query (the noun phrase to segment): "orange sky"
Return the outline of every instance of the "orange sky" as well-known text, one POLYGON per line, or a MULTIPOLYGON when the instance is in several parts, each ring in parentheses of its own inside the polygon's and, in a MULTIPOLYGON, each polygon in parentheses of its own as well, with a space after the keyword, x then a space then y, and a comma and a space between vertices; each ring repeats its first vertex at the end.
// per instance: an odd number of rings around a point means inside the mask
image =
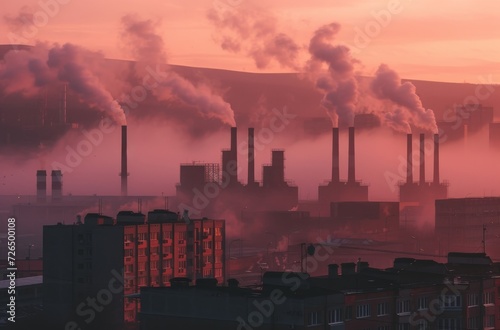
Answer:
MULTIPOLYGON (((470 1, 450 0, 439 1, 425 0, 372 0, 368 1, 334 0, 274 0, 271 5, 265 0, 172 0, 167 1, 153 0, 138 1, 128 0, 85 1, 69 0, 22 0, 2 3, 2 16, 15 17, 23 7, 34 13, 42 13, 42 3, 48 3, 52 9, 55 3, 63 2, 45 22, 43 15, 39 15, 39 28, 26 39, 31 45, 37 40, 56 42, 73 42, 95 50, 102 50, 107 57, 118 58, 127 58, 119 39, 120 19, 124 14, 137 13, 142 18, 150 18, 160 23, 162 35, 166 43, 170 63, 245 71, 258 71, 252 60, 244 54, 234 54, 223 51, 215 41, 216 32, 205 16, 209 9, 215 7, 219 10, 256 7, 276 17, 280 30, 294 37, 297 42, 305 47, 313 31, 321 25, 335 21, 342 25, 341 42, 352 46, 355 57, 361 60, 360 73, 372 75, 381 62, 388 63, 405 78, 460 82, 479 83, 479 77, 491 75, 496 83, 500 80, 500 69, 498 58, 500 51, 500 2, 493 0, 470 1), (391 8, 397 13, 392 13, 385 27, 376 22, 372 13, 386 11, 391 8), (360 45, 359 30, 374 29, 373 37, 365 38, 360 45)), ((10 43, 9 32, 26 36, 26 32, 21 29, 13 29, 3 18, 0 24, 0 44, 10 43)), ((282 68, 275 64, 263 72, 283 72, 282 68)), ((303 59, 307 60, 307 53, 303 51, 303 59)))

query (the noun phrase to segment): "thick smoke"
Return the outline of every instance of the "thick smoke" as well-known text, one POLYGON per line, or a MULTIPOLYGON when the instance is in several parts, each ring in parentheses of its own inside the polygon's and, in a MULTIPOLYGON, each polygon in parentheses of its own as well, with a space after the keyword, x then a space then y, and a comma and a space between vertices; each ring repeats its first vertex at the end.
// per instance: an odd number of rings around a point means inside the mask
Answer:
POLYGON ((311 59, 308 64, 308 71, 314 75, 318 75, 316 82, 316 87, 325 93, 322 103, 327 110, 334 126, 352 126, 354 122, 354 117, 355 109, 358 97, 358 85, 354 73, 354 65, 356 62, 352 57, 348 47, 341 45, 331 45, 331 42, 340 29, 340 25, 336 23, 331 23, 316 30, 309 44, 309 51, 311 55, 311 59), (321 68, 323 64, 327 64, 328 72, 321 72, 321 68))
POLYGON ((170 100, 173 96, 186 104, 195 108, 204 116, 210 118, 216 118, 229 125, 235 126, 234 112, 231 107, 220 95, 215 94, 209 86, 205 84, 194 85, 193 83, 175 72, 167 65, 163 39, 156 31, 158 26, 150 20, 141 20, 134 16, 128 15, 122 18, 123 31, 122 34, 124 40, 136 60, 143 64, 161 67, 159 86, 152 88, 152 92, 160 100, 170 100))
POLYGON ((264 11, 253 9, 248 9, 238 8, 219 10, 215 8, 211 8, 207 14, 208 19, 215 27, 220 35, 218 41, 222 49, 235 53, 244 52, 252 58, 259 69, 266 69, 274 60, 283 67, 295 70, 299 70, 298 57, 301 48, 291 37, 284 33, 278 31, 277 20, 273 17, 264 11))
POLYGON ((116 123, 121 125, 126 123, 126 117, 120 106, 106 89, 99 79, 88 67, 86 63, 88 56, 92 56, 91 53, 82 48, 69 43, 62 46, 58 45, 50 46, 39 43, 29 50, 11 51, 6 54, 0 64, 0 86, 5 94, 19 92, 29 96, 37 95, 41 88, 56 83, 68 83, 68 87, 77 93, 82 100, 89 105, 94 106, 111 117, 116 123))
POLYGON ((416 93, 416 87, 410 82, 402 83, 399 75, 385 64, 381 64, 376 73, 374 79, 371 84, 371 90, 378 99, 384 100, 388 100, 404 108, 409 114, 403 114, 404 110, 398 108, 394 113, 390 114, 385 117, 389 126, 400 131, 408 132, 409 128, 409 124, 437 133, 437 126, 433 110, 423 108, 420 98, 416 93))

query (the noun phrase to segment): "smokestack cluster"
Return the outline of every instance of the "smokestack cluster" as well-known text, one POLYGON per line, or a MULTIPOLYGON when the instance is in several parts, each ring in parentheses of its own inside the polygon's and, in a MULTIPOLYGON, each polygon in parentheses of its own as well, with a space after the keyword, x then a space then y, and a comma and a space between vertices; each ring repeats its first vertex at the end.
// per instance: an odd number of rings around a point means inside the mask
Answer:
POLYGON ((255 160, 254 139, 254 128, 248 128, 248 183, 246 183, 250 186, 255 184, 255 160))
MULTIPOLYGON (((420 143, 419 154, 419 184, 424 185, 426 181, 425 174, 425 134, 421 133, 419 139, 420 143)), ((434 144, 434 172, 433 183, 437 185, 441 184, 440 183, 439 164, 439 134, 433 134, 434 144)), ((413 183, 413 173, 412 150, 412 134, 407 134, 407 176, 406 183, 413 183)))
POLYGON ((354 127, 349 127, 349 131, 348 158, 348 183, 354 183, 355 181, 355 141, 354 133, 355 135, 354 127))
POLYGON ((121 195, 123 196, 127 196, 128 194, 128 183, 127 154, 127 126, 123 124, 121 134, 121 174, 120 172, 121 180, 121 195))

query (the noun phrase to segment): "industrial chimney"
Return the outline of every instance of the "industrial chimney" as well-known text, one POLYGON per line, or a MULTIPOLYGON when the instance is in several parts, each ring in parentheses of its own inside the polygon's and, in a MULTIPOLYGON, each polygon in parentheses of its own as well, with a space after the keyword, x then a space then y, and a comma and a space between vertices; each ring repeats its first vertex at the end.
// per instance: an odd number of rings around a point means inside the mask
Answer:
POLYGON ((46 202, 46 194, 47 196, 46 189, 46 178, 47 174, 45 170, 38 170, 36 175, 37 177, 37 202, 46 202))
POLYGON ((238 181, 237 168, 237 127, 231 127, 231 133, 230 150, 222 150, 222 159, 223 171, 228 175, 230 179, 228 185, 232 186, 236 185, 238 181))
POLYGON ((128 181, 127 156, 127 126, 123 124, 122 128, 121 145, 121 174, 120 172, 121 180, 121 195, 123 196, 127 196, 128 194, 128 184, 127 179, 128 181))
POLYGON ((254 137, 254 128, 248 128, 248 181, 247 185, 249 186, 254 185, 255 181, 255 162, 254 137))
POLYGON ((439 172, 439 134, 434 134, 434 176, 433 180, 434 184, 439 185, 440 181, 439 172))
POLYGON ((340 179, 339 174, 339 131, 338 127, 334 127, 332 130, 332 182, 335 183, 339 183, 340 179))
POLYGON ((62 171, 60 170, 54 170, 51 172, 52 182, 52 199, 53 201, 57 201, 62 199, 62 171))
POLYGON ((422 132, 420 135, 420 173, 419 177, 420 185, 425 185, 425 136, 422 132))
POLYGON ((411 134, 407 134, 407 182, 408 184, 413 183, 413 173, 412 154, 412 134, 410 133, 411 134))
POLYGON ((355 181, 355 151, 354 138, 355 140, 354 133, 355 135, 354 127, 349 127, 349 131, 348 158, 348 182, 350 183, 354 183, 355 181))

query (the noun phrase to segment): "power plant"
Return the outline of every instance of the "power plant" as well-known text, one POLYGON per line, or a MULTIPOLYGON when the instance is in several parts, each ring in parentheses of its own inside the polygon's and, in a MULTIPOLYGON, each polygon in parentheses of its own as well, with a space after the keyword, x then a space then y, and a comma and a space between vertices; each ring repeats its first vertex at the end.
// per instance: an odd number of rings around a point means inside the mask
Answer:
POLYGON ((339 164, 340 160, 339 151, 339 128, 335 127, 332 130, 332 174, 331 181, 324 185, 320 185, 318 188, 318 201, 320 205, 320 208, 329 210, 330 203, 334 202, 351 201, 368 201, 368 186, 360 184, 362 183, 356 180, 355 151, 355 131, 354 127, 348 127, 348 170, 347 181, 340 181, 339 164))
POLYGON ((437 199, 445 199, 448 195, 448 182, 440 182, 439 165, 439 135, 434 133, 433 138, 434 157, 433 168, 433 182, 426 182, 425 171, 425 134, 421 133, 420 135, 419 162, 419 178, 418 182, 414 181, 413 172, 413 162, 414 158, 413 149, 413 134, 407 134, 407 166, 406 181, 399 184, 399 196, 401 202, 406 202, 417 203, 421 205, 432 203, 437 199))

